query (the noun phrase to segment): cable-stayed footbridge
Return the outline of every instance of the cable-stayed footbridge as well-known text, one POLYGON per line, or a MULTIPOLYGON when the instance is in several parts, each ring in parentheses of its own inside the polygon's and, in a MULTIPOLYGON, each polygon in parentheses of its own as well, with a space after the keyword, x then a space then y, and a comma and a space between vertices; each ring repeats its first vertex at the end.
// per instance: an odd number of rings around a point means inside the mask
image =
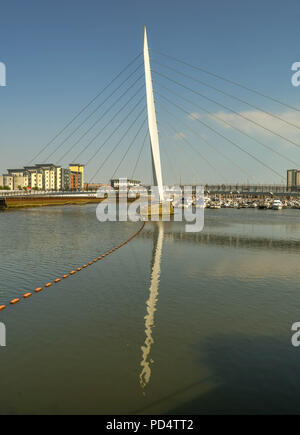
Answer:
MULTIPOLYGON (((144 29, 144 50, 137 55, 119 72, 45 144, 31 158, 27 165, 43 161, 62 166, 71 161, 80 162, 85 165, 88 183, 105 182, 116 177, 139 178, 145 185, 158 185, 159 197, 163 201, 163 185, 187 184, 209 186, 247 186, 246 191, 252 186, 278 186, 272 191, 286 193, 286 170, 290 168, 300 168, 300 109, 256 89, 210 70, 154 49, 149 51, 146 29, 144 29)), ((34 195, 50 195, 50 192, 34 192, 34 195)), ((52 195, 62 195, 62 192, 53 192, 52 195)), ((18 196, 14 191, 6 194, 18 196)))

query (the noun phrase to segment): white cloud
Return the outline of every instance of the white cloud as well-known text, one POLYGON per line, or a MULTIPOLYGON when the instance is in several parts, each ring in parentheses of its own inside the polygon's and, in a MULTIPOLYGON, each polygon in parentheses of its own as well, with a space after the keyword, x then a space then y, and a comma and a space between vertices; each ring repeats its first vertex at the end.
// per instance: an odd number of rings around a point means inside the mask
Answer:
POLYGON ((196 112, 193 112, 189 114, 188 117, 193 120, 198 119, 200 119, 201 115, 200 114, 196 112))
POLYGON ((185 138, 185 134, 181 132, 178 133, 177 133, 174 135, 174 139, 179 140, 185 138))
POLYGON ((223 111, 218 111, 211 115, 205 115, 195 112, 188 115, 189 118, 193 120, 200 119, 209 119, 214 121, 224 128, 231 129, 230 125, 225 124, 222 119, 238 129, 250 135, 257 136, 259 134, 260 138, 275 139, 285 146, 294 146, 288 142, 282 139, 261 127, 264 127, 300 145, 300 111, 299 113, 292 111, 285 111, 274 114, 289 122, 298 126, 299 128, 294 127, 279 119, 271 116, 262 111, 256 110, 250 110, 246 111, 241 111, 236 113, 232 113, 223 111), (249 119, 255 122, 252 122, 247 119, 249 119), (216 117, 220 118, 219 121, 216 117))

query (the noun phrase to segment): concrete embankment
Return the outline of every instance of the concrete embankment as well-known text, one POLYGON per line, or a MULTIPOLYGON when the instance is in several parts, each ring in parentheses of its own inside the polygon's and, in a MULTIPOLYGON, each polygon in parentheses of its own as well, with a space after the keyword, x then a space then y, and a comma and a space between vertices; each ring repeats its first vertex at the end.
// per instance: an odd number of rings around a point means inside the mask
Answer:
MULTIPOLYGON (((26 208, 36 207, 51 206, 76 205, 85 205, 91 203, 100 203, 104 198, 100 198, 88 196, 40 196, 35 196, 6 197, 4 200, 7 209, 26 208)), ((134 201, 133 197, 126 200, 130 202, 134 201)), ((116 197, 117 202, 119 197, 116 197)))
POLYGON ((13 197, 12 198, 8 197, 6 199, 6 204, 8 209, 20 208, 33 207, 52 206, 65 205, 83 205, 91 203, 98 203, 102 201, 102 198, 88 197, 57 197, 53 196, 45 197, 46 196, 40 197, 27 197, 13 197))

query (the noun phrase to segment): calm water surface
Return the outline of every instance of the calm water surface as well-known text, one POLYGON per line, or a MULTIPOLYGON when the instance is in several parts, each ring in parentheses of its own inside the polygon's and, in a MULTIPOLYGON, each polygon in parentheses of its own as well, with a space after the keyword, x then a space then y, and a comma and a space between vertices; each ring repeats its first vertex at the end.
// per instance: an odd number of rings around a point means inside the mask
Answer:
MULTIPOLYGON (((299 413, 300 409, 300 349, 291 346, 291 325, 300 319, 299 265, 300 261, 300 210, 269 211, 249 209, 206 210, 204 231, 200 233, 185 233, 183 223, 147 223, 141 234, 129 244, 92 266, 19 304, 0 313, 0 319, 7 327, 7 347, 0 347, 1 380, 0 413, 96 413, 109 414, 142 413, 299 413)), ((141 225, 134 223, 98 223, 94 205, 19 210, 0 213, 0 304, 46 283, 93 259, 130 236, 141 225)))

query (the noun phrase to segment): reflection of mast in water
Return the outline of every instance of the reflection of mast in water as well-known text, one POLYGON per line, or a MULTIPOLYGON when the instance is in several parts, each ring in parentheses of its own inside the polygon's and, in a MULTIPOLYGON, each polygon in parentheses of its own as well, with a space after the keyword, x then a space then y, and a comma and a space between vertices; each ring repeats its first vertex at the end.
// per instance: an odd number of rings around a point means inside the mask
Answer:
POLYGON ((151 346, 154 342, 152 335, 152 328, 154 325, 154 314, 156 310, 156 305, 158 298, 158 294, 161 269, 161 258, 164 233, 163 222, 157 222, 159 232, 155 231, 154 236, 154 242, 153 257, 151 277, 151 282, 149 290, 149 297, 146 304, 147 306, 147 313, 145 317, 145 330, 146 338, 144 344, 141 348, 142 352, 142 357, 141 366, 143 367, 140 376, 140 384, 143 389, 149 382, 151 374, 151 370, 150 366, 151 360, 148 359, 150 354, 151 346))

